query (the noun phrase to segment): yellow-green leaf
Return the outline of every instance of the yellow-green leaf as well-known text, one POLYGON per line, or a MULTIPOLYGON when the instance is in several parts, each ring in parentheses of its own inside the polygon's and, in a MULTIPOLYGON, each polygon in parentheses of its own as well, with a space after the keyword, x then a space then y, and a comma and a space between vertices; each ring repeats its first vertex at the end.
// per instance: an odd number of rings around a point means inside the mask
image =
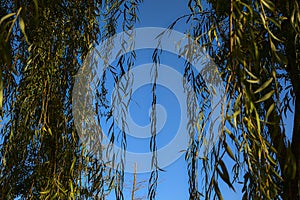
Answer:
POLYGON ((25 25, 24 21, 20 16, 19 24, 21 31, 24 35, 27 42, 28 42, 28 40, 25 30, 25 25))
POLYGON ((259 83, 259 79, 255 80, 246 80, 247 82, 252 83, 257 83, 255 84, 259 83))
POLYGON ((48 129, 48 133, 52 136, 52 132, 50 126, 48 129))
POLYGON ((277 165, 277 164, 274 158, 268 154, 267 157, 270 162, 275 166, 277 165))
POLYGON ((268 99, 274 94, 275 90, 273 90, 263 96, 262 98, 255 102, 256 103, 262 102, 268 99))
POLYGON ((10 17, 14 16, 16 13, 11 13, 9 14, 8 14, 1 18, 0 23, 1 25, 2 22, 10 17))
POLYGON ((275 105, 275 103, 273 103, 269 108, 266 115, 266 120, 267 120, 269 116, 274 109, 275 105))
POLYGON ((43 191, 40 192, 41 195, 44 195, 49 193, 50 192, 50 188, 49 190, 43 191))
POLYGON ((273 79, 273 77, 272 77, 267 81, 259 88, 254 92, 255 94, 260 92, 270 85, 272 83, 273 79))
POLYGON ((274 3, 268 0, 261 0, 262 4, 266 7, 271 11, 274 11, 275 5, 274 7, 274 3))
POLYGON ((258 78, 252 73, 246 69, 247 70, 245 70, 247 74, 251 76, 253 79, 258 80, 258 78))
POLYGON ((24 35, 25 33, 25 24, 23 19, 21 18, 20 17, 19 25, 21 30, 24 35))
POLYGON ((234 154, 233 153, 231 149, 227 143, 225 143, 225 148, 228 155, 234 160, 235 160, 234 154))

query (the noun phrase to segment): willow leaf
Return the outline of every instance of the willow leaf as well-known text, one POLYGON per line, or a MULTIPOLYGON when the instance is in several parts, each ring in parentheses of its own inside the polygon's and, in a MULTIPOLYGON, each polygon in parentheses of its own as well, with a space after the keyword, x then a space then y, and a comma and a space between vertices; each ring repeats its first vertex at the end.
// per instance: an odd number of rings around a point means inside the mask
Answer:
POLYGON ((275 92, 275 90, 273 90, 263 96, 262 98, 255 102, 256 103, 262 102, 265 101, 271 97, 275 92))
POLYGON ((273 80, 273 77, 272 77, 267 81, 259 88, 253 93, 255 94, 261 92, 263 90, 271 84, 273 80))

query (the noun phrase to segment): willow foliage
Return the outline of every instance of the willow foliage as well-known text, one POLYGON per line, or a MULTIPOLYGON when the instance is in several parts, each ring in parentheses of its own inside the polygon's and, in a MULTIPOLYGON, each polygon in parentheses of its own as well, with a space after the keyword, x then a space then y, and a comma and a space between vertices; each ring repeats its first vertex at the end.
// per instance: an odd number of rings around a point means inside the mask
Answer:
MULTIPOLYGON (((209 155, 207 159, 199 160, 202 164, 202 170, 203 190, 199 189, 205 199, 217 198, 223 199, 219 185, 224 183, 233 189, 233 184, 239 182, 243 184, 243 199, 300 199, 300 150, 299 146, 300 136, 299 110, 300 100, 299 74, 300 70, 299 49, 299 33, 300 14, 298 1, 272 1, 268 0, 252 1, 229 0, 224 2, 216 0, 209 0, 209 9, 203 10, 200 2, 191 0, 189 4, 191 14, 187 16, 191 27, 190 32, 200 45, 204 46, 218 65, 226 86, 227 96, 227 104, 225 129, 222 138, 209 155), (293 130, 286 130, 284 117, 290 109, 294 115, 293 130), (229 176, 229 169, 224 160, 225 156, 231 158, 235 164, 232 169, 233 176, 229 176), (286 139, 292 134, 292 140, 286 139)), ((194 195, 195 191, 190 191, 190 199, 195 199, 194 195)), ((190 180, 195 179, 191 175, 190 180)))
POLYGON ((105 169, 105 164, 86 153, 84 148, 80 143, 73 121, 71 100, 74 77, 87 53, 99 41, 114 34, 117 27, 117 21, 124 21, 124 26, 130 26, 134 18, 121 15, 121 13, 131 12, 134 16, 136 2, 130 1, 32 1, 1 1, 0 17, 1 21, 1 93, 1 110, 4 115, 1 130, 1 156, 0 175, 1 199, 12 199, 16 198, 29 199, 105 199, 111 188, 116 188, 116 199, 123 199, 122 188, 122 174, 118 180, 114 180, 115 175, 120 173, 105 169))
MULTIPOLYGON (((106 163, 86 153, 85 147, 81 145, 74 124, 72 113, 72 88, 74 84, 74 77, 85 57, 94 44, 115 34, 118 26, 129 34, 138 19, 137 8, 142 1, 137 0, 125 1, 52 1, 22 0, 16 1, 2 0, 0 10, 0 42, 1 46, 0 109, 3 116, 1 131, 1 156, 0 173, 1 199, 13 199, 19 197, 26 199, 105 199, 108 192, 114 189, 116 199, 123 199, 124 167, 121 159, 115 170, 106 167, 106 163)), ((296 143, 300 142, 300 12, 298 0, 261 0, 257 1, 245 0, 208 0, 204 8, 201 1, 191 0, 186 2, 191 13, 178 18, 169 28, 173 29, 178 21, 185 20, 191 28, 187 30, 199 45, 204 47, 217 64, 226 88, 227 102, 225 127, 220 139, 211 152, 200 158, 197 153, 203 144, 199 140, 200 132, 188 127, 190 140, 186 155, 190 199, 223 199, 220 185, 224 183, 234 190, 236 184, 243 184, 243 199, 300 199, 300 146, 296 143), (293 132, 289 133, 284 124, 284 117, 290 110, 294 112, 293 132), (226 157, 231 159, 234 164, 231 170, 225 161, 226 157), (292 135, 292 139, 288 140, 287 135, 292 135)), ((155 199, 159 172, 156 151, 156 90, 157 68, 159 64, 159 48, 153 54, 153 75, 151 124, 152 134, 150 147, 153 154, 152 172, 149 180, 148 199, 155 199)), ((118 65, 109 69, 106 73, 111 73, 116 81, 134 66, 136 53, 132 52, 119 60, 118 65)), ((199 76, 192 71, 190 63, 186 62, 184 76, 186 81, 193 85, 196 92, 206 100, 206 90, 201 90, 205 85, 199 76)), ((112 121, 109 137, 112 145, 117 134, 121 135, 121 147, 126 150, 126 136, 124 132, 118 133, 112 121)), ((104 87, 99 90, 100 94, 99 105, 106 107, 106 91, 104 87)), ((193 112, 193 104, 188 106, 191 115, 202 114, 193 112)), ((109 120, 111 116, 111 110, 103 114, 109 120)), ((129 93, 128 88, 121 88, 120 92, 129 93)), ((128 111, 125 105, 123 112, 128 111)))

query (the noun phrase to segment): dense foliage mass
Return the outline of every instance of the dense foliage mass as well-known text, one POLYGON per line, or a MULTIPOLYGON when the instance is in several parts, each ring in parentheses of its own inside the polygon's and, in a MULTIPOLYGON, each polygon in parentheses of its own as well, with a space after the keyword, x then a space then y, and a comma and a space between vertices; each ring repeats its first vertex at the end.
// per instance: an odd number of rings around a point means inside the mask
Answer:
MULTIPOLYGON (((74 83, 74 77, 88 52, 100 41, 115 34, 119 28, 130 33, 138 19, 137 10, 142 1, 138 0, 109 1, 93 0, 84 1, 70 0, 39 1, 35 0, 1 0, 0 15, 0 106, 2 118, 1 127, 0 199, 13 199, 19 197, 23 199, 105 199, 108 193, 114 191, 117 199, 123 199, 124 171, 122 163, 117 165, 116 170, 109 169, 103 161, 92 156, 79 141, 72 113, 72 91, 74 83)), ((205 4, 198 0, 190 0, 186 2, 190 12, 184 16, 179 16, 169 28, 173 29, 180 20, 185 20, 188 27, 187 31, 199 45, 205 47, 218 66, 227 92, 224 114, 226 118, 225 125, 221 138, 211 152, 200 158, 197 153, 203 143, 200 129, 189 128, 190 144, 186 152, 187 169, 189 177, 189 191, 190 199, 223 199, 220 184, 226 184, 234 190, 236 184, 243 184, 243 199, 284 199, 289 200, 300 199, 300 118, 300 8, 297 0, 261 0, 257 1, 245 0, 207 0, 205 4), (293 131, 286 129, 284 117, 293 112, 293 131), (234 175, 230 175, 230 170, 225 161, 225 157, 229 157, 234 164, 231 170, 234 175)), ((153 154, 153 169, 149 178, 148 199, 155 199, 159 169, 156 163, 156 139, 154 130, 151 140, 151 150, 153 154)), ((134 65, 135 52, 124 56, 111 72, 116 81, 134 65)), ((201 96, 203 86, 186 62, 184 78, 192 84, 201 96)), ((105 87, 99 89, 99 105, 106 106, 105 87)), ((117 133, 122 135, 122 148, 126 149, 126 135, 112 128, 110 135, 112 139, 117 133)), ((153 59, 154 63, 159 64, 159 56, 156 49, 153 59)), ((152 89, 154 105, 156 97, 155 83, 152 89)), ((111 118, 110 111, 104 114, 104 117, 111 118)), ((155 126, 155 119, 151 124, 155 126)))

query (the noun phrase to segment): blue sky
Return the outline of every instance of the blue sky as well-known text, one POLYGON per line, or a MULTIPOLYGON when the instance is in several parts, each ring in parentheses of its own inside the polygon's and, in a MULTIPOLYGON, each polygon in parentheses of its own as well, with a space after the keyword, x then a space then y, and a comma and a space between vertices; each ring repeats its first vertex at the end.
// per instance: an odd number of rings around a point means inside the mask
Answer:
MULTIPOLYGON (((147 27, 159 27, 166 28, 175 20, 179 17, 188 13, 187 2, 182 0, 147 0, 139 6, 139 13, 140 23, 136 23, 136 28, 147 27)), ((188 188, 188 183, 187 166, 183 155, 177 161, 164 168, 165 172, 160 172, 156 199, 161 200, 171 199, 178 200, 189 199, 188 188)), ((158 104, 161 104, 165 109, 167 116, 166 122, 157 137, 159 148, 167 144, 170 139, 174 136, 178 127, 180 112, 177 108, 179 103, 169 89, 158 85, 157 93, 158 99, 158 104)), ((149 111, 152 102, 151 85, 146 85, 133 92, 131 104, 129 108, 130 114, 135 122, 140 126, 144 126, 150 124, 149 111)), ((140 153, 149 151, 149 138, 144 139, 127 136, 127 150, 140 153)), ((227 185, 220 180, 219 185, 223 195, 224 199, 237 200, 242 198, 241 190, 243 185, 237 184, 234 185, 236 192, 232 191, 227 185)), ((164 53, 161 59, 161 63, 170 66, 179 71, 183 64, 183 60, 176 59, 176 56, 164 53)), ((136 197, 144 197, 143 200, 147 195, 147 184, 150 173, 137 174, 137 181, 146 181, 142 184, 144 187, 136 193, 136 197)), ((137 51, 137 56, 136 65, 139 65, 151 62, 152 50, 142 50, 141 52, 137 51)), ((124 194, 126 199, 130 199, 132 180, 132 174, 126 173, 124 194)), ((183 33, 188 28, 183 21, 173 28, 183 33)), ((287 132, 291 132, 292 125, 290 117, 294 116, 289 113, 286 126, 287 132)), ((226 162, 229 172, 233 164, 229 157, 225 157, 223 161, 226 162)), ((112 200, 115 199, 113 192, 108 199, 112 200)), ((199 182, 202 181, 200 177, 199 182)))
MULTIPOLYGON (((140 23, 136 24, 136 28, 143 27, 158 27, 167 28, 174 20, 183 15, 188 13, 187 2, 182 0, 181 1, 175 0, 146 0, 139 8, 140 12, 139 15, 140 23)), ((178 200, 189 199, 188 188, 188 179, 185 160, 183 154, 178 160, 165 168, 164 167, 165 172, 160 172, 156 199, 161 200, 171 199, 178 200)), ((172 95, 167 88, 159 87, 158 90, 158 101, 165 107, 168 117, 165 126, 158 135, 159 144, 164 145, 172 136, 178 123, 178 110, 176 110, 176 100, 172 100, 172 95)), ((135 102, 130 104, 130 111, 135 122, 141 125, 147 125, 149 122, 149 110, 151 103, 151 98, 150 85, 142 87, 133 94, 133 98, 135 102), (139 113, 139 115, 133 114, 131 113, 139 113)), ((149 140, 129 138, 128 141, 128 149, 140 152, 148 151, 149 145, 149 140), (130 145, 134 141, 134 146, 130 145)), ((241 199, 241 192, 234 193, 226 184, 219 183, 225 199, 229 199, 233 200, 241 199)), ((143 185, 146 187, 137 192, 136 197, 145 197, 147 194, 147 182, 149 177, 149 173, 145 173, 143 174, 138 174, 137 181, 147 181, 143 185)), ((162 57, 162 63, 174 67, 182 66, 182 61, 174 59, 167 55, 166 57, 162 57)), ((125 189, 125 199, 130 199, 130 192, 132 181, 132 175, 128 173, 126 174, 125 189)), ((184 27, 184 23, 181 23, 173 29, 182 32, 188 27, 184 27)), ((108 199, 115 199, 112 194, 108 199)), ((137 63, 141 63, 137 55, 137 63)), ((240 186, 235 189, 239 190, 240 186)))

